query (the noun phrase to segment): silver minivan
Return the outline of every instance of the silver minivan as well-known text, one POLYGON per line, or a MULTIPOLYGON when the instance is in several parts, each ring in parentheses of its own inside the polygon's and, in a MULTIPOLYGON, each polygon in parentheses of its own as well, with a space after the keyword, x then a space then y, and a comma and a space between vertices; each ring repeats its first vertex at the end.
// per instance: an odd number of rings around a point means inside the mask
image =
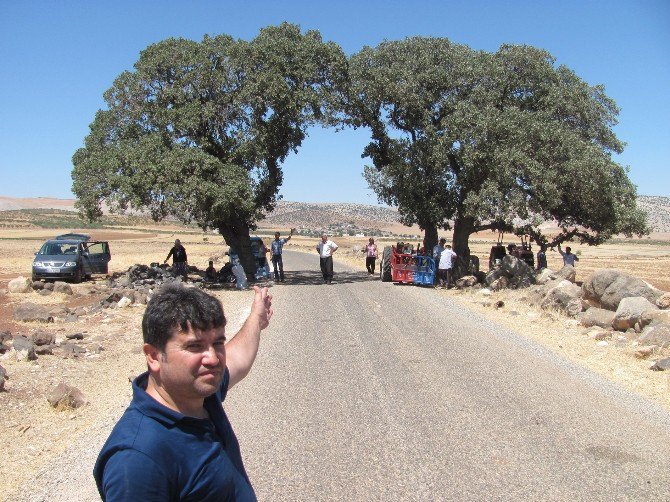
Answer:
POLYGON ((111 259, 111 254, 108 242, 104 241, 91 241, 89 236, 81 234, 65 234, 51 240, 46 241, 35 255, 32 267, 32 277, 33 281, 44 279, 70 280, 77 283, 90 278, 92 274, 108 274, 108 264, 111 259))

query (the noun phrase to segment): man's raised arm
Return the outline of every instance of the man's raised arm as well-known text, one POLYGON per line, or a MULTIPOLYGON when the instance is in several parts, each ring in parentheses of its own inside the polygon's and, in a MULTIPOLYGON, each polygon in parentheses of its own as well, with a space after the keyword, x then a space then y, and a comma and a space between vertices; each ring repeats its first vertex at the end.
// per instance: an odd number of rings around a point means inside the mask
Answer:
POLYGON ((254 285, 253 289, 255 293, 250 314, 241 328, 232 340, 226 344, 226 364, 230 375, 229 388, 231 388, 248 374, 255 360, 260 341, 260 332, 267 327, 273 314, 271 303, 272 296, 268 292, 268 288, 261 289, 254 285))

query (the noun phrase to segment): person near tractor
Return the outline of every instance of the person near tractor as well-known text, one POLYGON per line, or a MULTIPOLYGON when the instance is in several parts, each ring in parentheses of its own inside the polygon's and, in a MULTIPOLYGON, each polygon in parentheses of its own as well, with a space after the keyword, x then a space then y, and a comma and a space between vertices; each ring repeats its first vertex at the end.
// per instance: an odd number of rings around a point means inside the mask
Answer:
POLYGON ((546 248, 547 250, 546 245, 541 245, 540 251, 538 251, 537 256, 537 270, 539 271, 547 267, 546 248))
POLYGON ((284 239, 280 238, 280 232, 275 232, 274 239, 271 243, 271 249, 273 269, 275 281, 284 282, 285 278, 284 274, 282 253, 283 255, 283 246, 292 238, 293 229, 291 229, 288 237, 284 239))
POLYGON ((184 247, 181 243, 179 239, 176 239, 174 245, 169 252, 168 256, 164 261, 164 265, 172 256, 173 260, 173 272, 177 275, 181 276, 186 277, 187 255, 186 251, 184 247))
MULTIPOLYGON (((441 254, 444 250, 446 242, 446 238, 439 239, 439 243, 434 246, 432 252, 432 256, 435 265, 435 269, 439 272, 438 265, 440 258, 441 254)), ((439 285, 439 273, 436 273, 434 279, 434 285, 439 285)))
POLYGON ((565 251, 562 250, 559 242, 558 247, 558 251, 561 255, 563 259, 564 265, 568 265, 575 266, 575 261, 579 261, 579 259, 576 255, 571 252, 571 247, 566 247, 565 251))
POLYGON ((327 234, 323 233, 321 237, 321 241, 316 245, 316 249, 320 256, 320 266, 324 281, 327 284, 332 284, 332 280, 334 275, 333 268, 333 261, 332 254, 339 248, 333 241, 329 239, 327 234))
POLYGON ((441 254, 440 254, 438 270, 438 276, 439 286, 443 288, 451 286, 451 278, 454 261, 458 254, 452 251, 451 246, 447 244, 441 254))
POLYGON ((375 271, 375 264, 377 256, 377 246, 374 241, 374 238, 371 237, 365 249, 361 250, 362 252, 366 253, 366 268, 369 275, 374 275, 375 271))
POLYGON ((161 288, 150 300, 142 320, 143 348, 148 370, 134 379, 132 384, 133 396, 130 404, 113 429, 97 458, 93 473, 102 500, 113 501, 123 500, 150 501, 184 500, 217 501, 223 500, 256 501, 256 496, 244 466, 237 439, 223 406, 228 391, 248 374, 255 360, 262 331, 267 328, 273 315, 272 298, 267 289, 255 287, 250 314, 236 335, 226 344, 226 318, 220 301, 197 288, 188 288, 181 284, 171 284, 161 288))

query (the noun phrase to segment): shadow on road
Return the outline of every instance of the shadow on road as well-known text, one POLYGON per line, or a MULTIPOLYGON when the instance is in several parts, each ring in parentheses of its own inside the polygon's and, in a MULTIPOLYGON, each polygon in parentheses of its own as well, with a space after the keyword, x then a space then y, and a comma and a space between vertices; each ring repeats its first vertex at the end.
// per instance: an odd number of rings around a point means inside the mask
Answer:
MULTIPOLYGON (((286 271, 286 279, 284 283, 277 283, 287 285, 324 285, 323 277, 320 271, 286 271)), ((368 276, 367 272, 356 271, 350 272, 345 271, 341 272, 336 271, 332 283, 332 287, 338 284, 374 281, 379 281, 379 275, 368 276)))

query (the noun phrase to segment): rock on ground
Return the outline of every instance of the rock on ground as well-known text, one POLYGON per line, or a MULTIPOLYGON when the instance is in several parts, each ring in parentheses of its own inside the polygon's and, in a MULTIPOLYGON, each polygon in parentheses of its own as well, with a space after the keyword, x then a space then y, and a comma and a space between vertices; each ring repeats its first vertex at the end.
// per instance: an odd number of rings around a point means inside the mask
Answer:
POLYGON ((632 328, 638 323, 645 312, 649 310, 657 310, 656 305, 652 303, 644 297, 638 296, 640 297, 626 297, 621 300, 616 311, 612 324, 612 328, 622 331, 632 328))
POLYGON ((616 310, 621 300, 627 297, 643 297, 653 303, 664 293, 654 288, 640 279, 615 269, 601 269, 594 272, 584 283, 582 287, 585 299, 592 301, 598 306, 610 310, 616 310))

